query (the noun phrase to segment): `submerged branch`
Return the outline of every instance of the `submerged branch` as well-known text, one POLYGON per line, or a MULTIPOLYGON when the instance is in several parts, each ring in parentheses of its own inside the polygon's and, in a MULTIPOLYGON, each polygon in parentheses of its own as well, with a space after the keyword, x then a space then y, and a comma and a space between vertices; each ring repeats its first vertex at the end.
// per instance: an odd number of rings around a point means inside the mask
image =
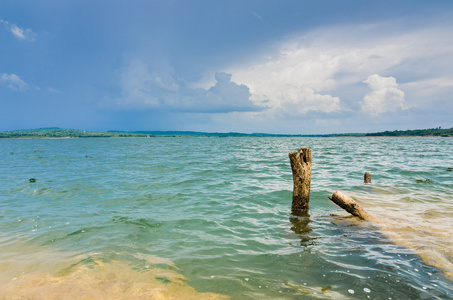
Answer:
POLYGON ((370 215, 352 198, 338 191, 337 191, 333 193, 332 197, 329 197, 330 200, 345 210, 353 215, 358 217, 364 220, 373 220, 374 218, 370 215))

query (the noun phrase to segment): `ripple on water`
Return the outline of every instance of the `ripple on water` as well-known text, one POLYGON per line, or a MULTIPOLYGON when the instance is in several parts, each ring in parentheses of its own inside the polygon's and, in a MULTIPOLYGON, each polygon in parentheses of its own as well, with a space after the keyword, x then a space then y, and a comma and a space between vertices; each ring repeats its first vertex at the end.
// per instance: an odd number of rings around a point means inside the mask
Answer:
MULTIPOLYGON (((353 298, 401 299, 448 298, 453 292, 452 284, 442 277, 451 271, 451 240, 452 182, 447 162, 453 158, 451 141, 431 139, 345 138, 296 138, 199 139, 135 139, 0 141, 1 153, 15 153, 1 162, 3 184, 0 188, 0 239, 3 243, 0 265, 5 282, 23 282, 24 294, 10 294, 25 297, 36 290, 31 285, 41 286, 35 279, 26 279, 19 270, 61 283, 63 290, 71 284, 82 284, 83 278, 101 286, 127 282, 131 288, 123 291, 132 294, 148 285, 160 290, 163 298, 185 294, 199 297, 199 293, 210 292, 238 299, 353 298), (310 216, 291 215, 292 177, 287 154, 301 147, 310 147, 314 153, 310 216), (327 199, 335 190, 342 190, 354 197, 371 213, 383 221, 384 226, 350 218, 327 199), (174 263, 155 263, 146 256, 166 257, 174 263), (372 184, 363 185, 364 171, 371 171, 372 184), (427 151, 420 151, 419 145, 426 142, 427 151), (38 179, 33 185, 28 182, 29 177, 38 179), (60 276, 61 270, 67 270, 66 278, 60 276), (430 182, 416 182, 430 177, 430 182), (77 279, 76 274, 86 274, 77 279)), ((97 287, 85 285, 96 297, 97 287)))

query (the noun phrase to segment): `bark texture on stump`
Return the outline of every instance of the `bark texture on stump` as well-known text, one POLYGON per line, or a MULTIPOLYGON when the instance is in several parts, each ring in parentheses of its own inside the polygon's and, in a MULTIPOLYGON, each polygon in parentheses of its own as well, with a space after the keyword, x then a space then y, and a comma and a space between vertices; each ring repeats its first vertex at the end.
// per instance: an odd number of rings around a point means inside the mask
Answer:
POLYGON ((367 171, 364 175, 364 183, 371 183, 371 174, 368 172, 367 171))
POLYGON ((307 213, 309 208, 309 200, 311 184, 312 167, 312 163, 311 150, 308 148, 301 148, 297 151, 289 152, 289 157, 293 176, 294 188, 293 186, 292 209, 293 212, 303 212, 307 213))
POLYGON ((337 191, 333 193, 332 197, 329 197, 329 199, 342 208, 353 215, 358 217, 364 220, 373 220, 372 216, 367 213, 354 199, 338 191, 337 191))

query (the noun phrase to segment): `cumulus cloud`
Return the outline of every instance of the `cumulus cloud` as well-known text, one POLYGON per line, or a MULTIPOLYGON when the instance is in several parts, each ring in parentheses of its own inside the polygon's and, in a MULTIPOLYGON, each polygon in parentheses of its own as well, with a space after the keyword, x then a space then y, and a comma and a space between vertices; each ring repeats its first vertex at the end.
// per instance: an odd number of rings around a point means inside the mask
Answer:
POLYGON ((373 115, 378 115, 386 112, 390 112, 395 111, 399 109, 404 109, 404 92, 397 88, 398 86, 395 77, 384 77, 374 74, 369 76, 363 83, 366 83, 371 90, 372 91, 365 95, 361 104, 361 109, 364 111, 373 115))
POLYGON ((332 112, 340 109, 340 101, 339 97, 323 92, 331 83, 332 71, 328 69, 329 58, 325 57, 310 58, 310 54, 300 49, 301 53, 293 53, 283 52, 277 60, 273 60, 260 65, 257 65, 248 70, 236 71, 233 73, 235 78, 251 87, 253 99, 269 99, 267 105, 273 109, 289 114, 304 114, 309 111, 332 112), (298 56, 301 59, 293 59, 298 56))
POLYGON ((252 99, 268 99, 267 105, 272 109, 287 114, 304 114, 310 111, 325 112, 330 113, 341 109, 340 98, 336 95, 330 95, 330 89, 336 85, 334 78, 342 59, 347 59, 342 54, 334 55, 306 47, 297 43, 288 43, 279 47, 278 54, 274 57, 268 58, 263 62, 243 68, 230 70, 236 80, 250 86, 252 94, 252 99))
POLYGON ((396 24, 366 24, 362 26, 350 26, 322 28, 287 39, 277 43, 262 56, 249 63, 227 69, 233 75, 233 79, 250 87, 251 99, 268 99, 267 105, 270 111, 284 115, 304 114, 312 112, 366 111, 375 115, 387 111, 405 107, 426 106, 421 96, 411 92, 418 86, 409 84, 421 80, 427 85, 423 90, 434 99, 439 91, 435 83, 442 82, 450 82, 451 75, 453 46, 450 38, 451 32, 448 28, 435 27, 401 31, 391 27, 396 24), (366 92, 362 81, 371 74, 387 74, 404 79, 402 86, 414 96, 405 100, 404 94, 390 78, 378 77, 370 77, 367 82, 372 90, 364 101, 363 96, 366 92), (379 81, 386 87, 379 90, 372 87, 379 81), (436 82, 423 80, 436 76, 436 82))
POLYGON ((401 116, 416 116, 418 111, 440 112, 444 114, 451 105, 453 56, 453 41, 449 38, 452 28, 429 27, 397 30, 394 23, 321 28, 279 41, 253 55, 253 59, 225 69, 226 73, 217 73, 214 81, 211 76, 197 82, 188 82, 176 77, 171 68, 141 61, 129 64, 119 72, 121 94, 116 103, 123 107, 164 109, 176 112, 242 112, 210 115, 210 120, 217 120, 220 128, 247 127, 262 132, 274 132, 276 127, 289 132, 305 129, 307 133, 322 132, 321 127, 329 131, 332 124, 342 124, 344 130, 354 132, 357 127, 357 118, 373 119, 378 124, 394 122, 401 116), (398 114, 405 109, 406 114, 398 114))
POLYGON ((9 88, 12 90, 17 91, 24 91, 28 88, 28 84, 24 81, 18 75, 14 74, 1 73, 0 76, 0 84, 4 84, 9 88))
POLYGON ((15 24, 13 24, 5 20, 0 20, 0 24, 3 24, 7 30, 9 30, 16 38, 20 40, 31 41, 35 41, 35 38, 36 34, 30 29, 24 29, 19 27, 15 24))
POLYGON ((213 112, 249 111, 255 111, 261 109, 254 105, 249 99, 251 95, 248 87, 244 84, 239 85, 231 80, 232 75, 224 72, 217 72, 215 75, 216 84, 207 90, 201 89, 197 89, 195 95, 192 96, 192 101, 189 102, 189 106, 195 107, 192 105, 198 102, 202 110, 213 112))
POLYGON ((216 81, 216 84, 207 89, 193 87, 182 80, 176 80, 168 70, 152 71, 150 67, 144 62, 138 60, 130 63, 121 73, 120 78, 120 84, 122 97, 116 99, 116 104, 124 108, 137 109, 152 108, 183 112, 220 113, 254 111, 263 109, 265 107, 257 105, 250 100, 251 94, 248 87, 243 84, 240 85, 230 80, 232 75, 224 72, 217 72, 214 77, 216 81))

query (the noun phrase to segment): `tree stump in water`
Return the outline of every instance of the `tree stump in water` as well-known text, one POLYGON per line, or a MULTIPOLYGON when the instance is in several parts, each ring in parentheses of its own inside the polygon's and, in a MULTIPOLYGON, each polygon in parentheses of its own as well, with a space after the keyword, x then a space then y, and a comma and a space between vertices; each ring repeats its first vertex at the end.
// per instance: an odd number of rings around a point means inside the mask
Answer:
POLYGON ((292 209, 293 212, 302 213, 308 213, 309 205, 309 200, 311 184, 312 164, 311 150, 308 148, 301 148, 297 151, 289 152, 289 156, 293 177, 294 186, 293 186, 292 209))
POLYGON ((354 199, 338 191, 337 191, 333 193, 332 197, 329 197, 329 199, 342 208, 353 215, 358 217, 364 220, 371 220, 374 218, 366 212, 354 199))
POLYGON ((367 171, 364 175, 364 183, 371 183, 371 174, 368 172, 367 171))

